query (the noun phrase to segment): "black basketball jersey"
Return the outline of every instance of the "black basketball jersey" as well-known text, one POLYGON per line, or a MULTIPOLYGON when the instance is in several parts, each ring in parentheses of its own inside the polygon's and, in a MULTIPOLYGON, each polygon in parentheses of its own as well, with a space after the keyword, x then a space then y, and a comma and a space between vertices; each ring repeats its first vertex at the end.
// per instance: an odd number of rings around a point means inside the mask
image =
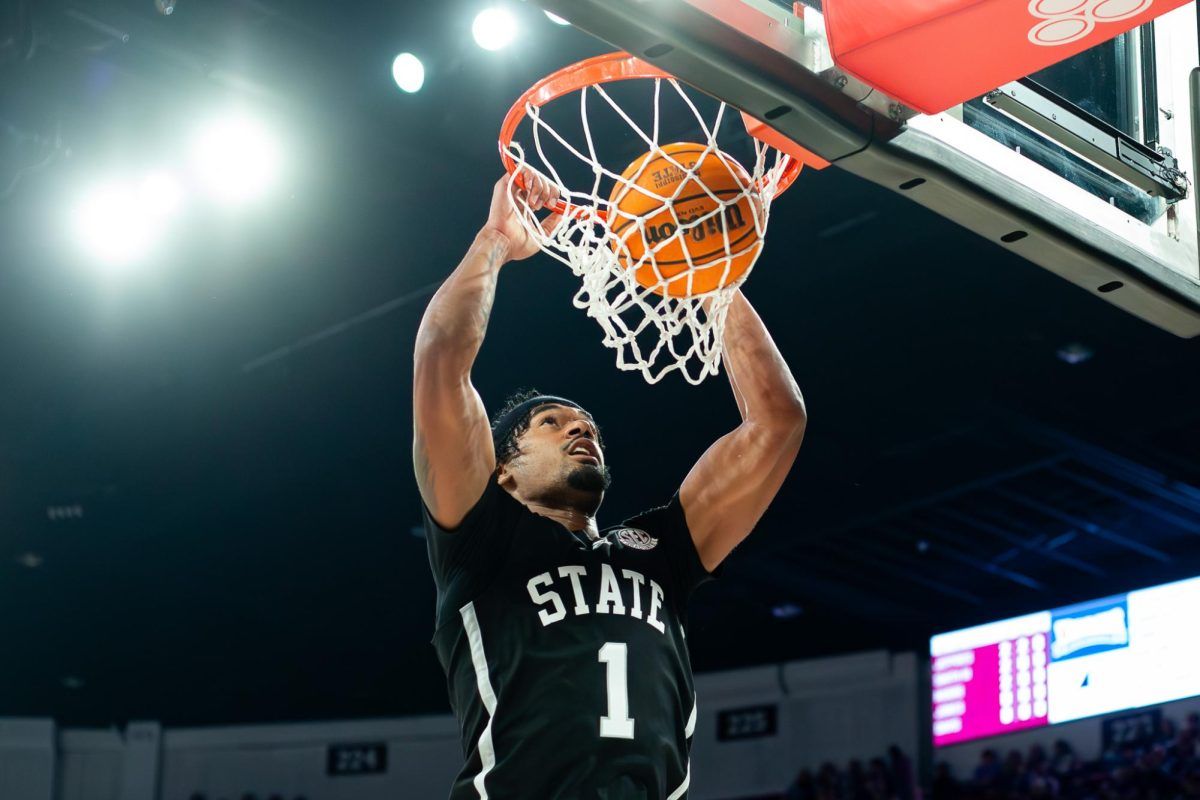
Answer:
POLYGON ((688 753, 696 716, 694 687, 684 635, 685 607, 692 589, 709 578, 694 547, 677 494, 667 506, 648 511, 603 532, 595 542, 529 510, 492 480, 475 506, 453 532, 443 531, 425 511, 428 550, 438 593, 435 648, 447 677, 451 704, 461 726, 466 761, 451 790, 450 800, 665 800, 685 799, 690 776, 688 753))

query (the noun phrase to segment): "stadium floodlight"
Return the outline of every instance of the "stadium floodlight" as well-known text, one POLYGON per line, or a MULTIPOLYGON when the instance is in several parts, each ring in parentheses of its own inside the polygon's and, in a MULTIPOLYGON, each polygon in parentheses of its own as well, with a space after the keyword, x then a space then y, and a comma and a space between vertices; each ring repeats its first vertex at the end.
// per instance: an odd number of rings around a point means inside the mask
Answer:
POLYGON ((175 215, 181 209, 184 199, 184 190, 178 178, 173 174, 164 170, 158 170, 145 175, 139 187, 139 203, 150 217, 162 220, 175 215))
POLYGON ((472 33, 477 44, 485 50, 494 51, 502 49, 512 43, 517 34, 517 21, 511 12, 502 7, 494 6, 480 11, 474 20, 472 27, 472 33))
POLYGON ((238 205, 259 198, 277 179, 281 164, 281 153, 278 141, 266 127, 258 121, 241 115, 231 115, 212 122, 200 130, 193 141, 191 151, 193 167, 200 181, 217 200, 232 205, 238 205))
POLYGON ((405 52, 396 56, 392 65, 392 76, 399 88, 408 93, 418 92, 423 86, 425 78, 425 71, 422 62, 413 54, 405 52))
POLYGON ((142 193, 134 186, 128 183, 113 181, 95 186, 85 193, 74 210, 72 223, 77 241, 98 263, 107 268, 127 267, 144 258, 158 241, 161 233, 161 218, 148 212, 142 193))
POLYGON ((571 24, 569 21, 548 11, 544 11, 545 16, 554 23, 561 26, 567 26, 571 24))

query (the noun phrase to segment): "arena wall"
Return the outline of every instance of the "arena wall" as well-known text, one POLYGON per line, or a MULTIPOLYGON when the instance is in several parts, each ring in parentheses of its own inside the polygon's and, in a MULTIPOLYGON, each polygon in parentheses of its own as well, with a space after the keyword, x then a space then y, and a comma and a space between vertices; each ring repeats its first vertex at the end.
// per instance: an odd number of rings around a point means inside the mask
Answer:
MULTIPOLYGON (((262 800, 278 795, 287 800, 385 800, 442 798, 462 761, 457 725, 450 716, 162 730, 156 722, 133 722, 121 730, 57 730, 50 720, 0 720, 0 797, 4 800, 188 800, 198 793, 210 800, 238 800, 250 792, 262 800), (375 746, 386 751, 386 771, 351 775, 328 775, 331 746, 375 746)), ((893 743, 914 754, 917 744, 918 658, 880 651, 697 676, 699 707, 693 750, 693 800, 730 800, 782 792, 801 767, 879 756, 893 743)))

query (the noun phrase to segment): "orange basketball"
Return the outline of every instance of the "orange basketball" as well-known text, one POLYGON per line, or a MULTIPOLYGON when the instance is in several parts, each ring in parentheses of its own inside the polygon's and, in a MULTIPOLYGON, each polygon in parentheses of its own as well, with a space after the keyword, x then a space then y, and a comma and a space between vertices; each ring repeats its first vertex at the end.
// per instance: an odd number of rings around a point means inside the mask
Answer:
POLYGON ((762 247, 756 220, 762 206, 745 191, 751 184, 750 176, 733 158, 714 149, 707 152, 703 145, 683 142, 666 145, 633 161, 626 169, 610 195, 610 227, 616 238, 610 242, 625 269, 636 265, 635 279, 642 285, 662 294, 659 275, 667 280, 666 293, 676 298, 708 293, 736 281, 752 266, 762 247), (739 199, 718 212, 719 203, 709 193, 723 200, 739 199), (678 165, 694 171, 692 177, 678 165))

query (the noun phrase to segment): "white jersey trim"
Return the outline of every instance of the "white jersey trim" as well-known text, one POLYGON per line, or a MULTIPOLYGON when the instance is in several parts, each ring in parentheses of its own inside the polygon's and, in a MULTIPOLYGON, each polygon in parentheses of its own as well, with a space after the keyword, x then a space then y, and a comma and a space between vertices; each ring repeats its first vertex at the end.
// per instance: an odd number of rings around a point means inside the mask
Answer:
POLYGON ((687 770, 683 782, 668 796, 667 800, 678 800, 685 794, 689 787, 690 781, 690 757, 687 766, 687 770))
MULTIPOLYGON (((684 781, 668 796, 667 800, 679 800, 688 790, 690 783, 690 756, 688 757, 684 781)), ((697 703, 694 697, 693 706, 687 723, 685 727, 685 734, 686 738, 691 739, 694 733, 697 716, 697 703)))
MULTIPOLYGON (((489 800, 485 782, 486 777, 495 765, 495 755, 492 738, 492 723, 494 719, 497 702, 491 683, 481 632, 472 602, 468 602, 460 611, 470 648, 471 658, 476 674, 478 690, 483 704, 489 717, 477 744, 482 767, 473 782, 481 800, 489 800)), ((678 800, 674 795, 671 800, 678 800)))

